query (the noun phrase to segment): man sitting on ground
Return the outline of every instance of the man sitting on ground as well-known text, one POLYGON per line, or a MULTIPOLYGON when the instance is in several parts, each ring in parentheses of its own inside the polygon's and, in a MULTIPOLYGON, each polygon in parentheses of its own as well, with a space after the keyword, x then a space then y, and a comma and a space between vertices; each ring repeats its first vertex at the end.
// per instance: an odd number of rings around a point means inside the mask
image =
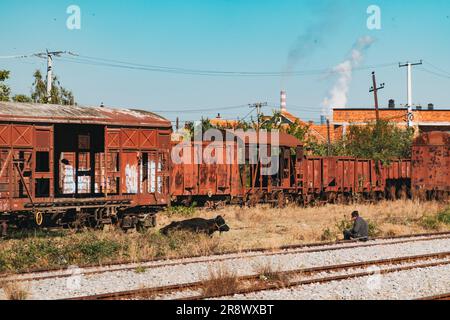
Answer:
POLYGON ((368 239, 368 224, 364 219, 359 216, 359 212, 355 210, 352 214, 353 228, 349 230, 345 230, 344 233, 344 240, 353 240, 355 239, 364 241, 368 239))

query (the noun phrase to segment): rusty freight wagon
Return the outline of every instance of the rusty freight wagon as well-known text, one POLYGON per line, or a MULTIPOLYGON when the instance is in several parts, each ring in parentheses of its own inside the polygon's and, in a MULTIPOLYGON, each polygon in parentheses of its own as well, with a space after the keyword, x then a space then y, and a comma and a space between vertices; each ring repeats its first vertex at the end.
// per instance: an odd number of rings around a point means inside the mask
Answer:
POLYGON ((210 208, 215 208, 231 202, 240 203, 246 202, 255 204, 260 201, 269 202, 278 201, 279 195, 294 193, 298 190, 295 186, 295 159, 292 155, 292 150, 302 147, 300 141, 293 136, 283 133, 277 134, 277 142, 273 146, 269 136, 262 133, 258 139, 255 132, 226 131, 227 136, 221 143, 204 141, 200 142, 184 142, 184 146, 174 142, 172 158, 180 158, 179 164, 172 162, 171 171, 170 193, 175 203, 189 204, 195 202, 199 205, 205 205, 210 208), (259 158, 262 145, 267 149, 266 156, 273 158, 271 152, 276 152, 277 162, 262 164, 259 158), (276 170, 272 175, 263 174, 263 169, 276 164, 276 170))
POLYGON ((116 224, 125 229, 136 227, 147 227, 155 224, 154 214, 158 209, 167 205, 169 201, 168 192, 169 158, 171 126, 170 122, 153 113, 145 111, 96 107, 88 107, 0 102, 0 221, 18 225, 32 223, 36 225, 54 225, 72 227, 83 225, 98 227, 108 224, 116 224))
POLYGON ((412 190, 413 196, 420 198, 444 198, 449 195, 450 191, 450 134, 445 132, 431 132, 424 133, 415 139, 412 150, 412 190))
POLYGON ((393 199, 407 195, 407 189, 410 185, 410 160, 394 160, 388 165, 382 165, 381 162, 369 159, 364 159, 352 157, 331 157, 307 156, 297 162, 300 162, 299 171, 302 201, 303 204, 309 204, 317 202, 328 203, 326 202, 339 203, 343 203, 354 200, 375 200, 387 197, 393 199))
POLYGON ((171 161, 170 188, 170 193, 174 204, 179 204, 190 205, 194 203, 201 206, 205 206, 209 208, 216 208, 224 205, 229 202, 234 197, 240 197, 242 190, 239 180, 237 161, 237 145, 232 142, 222 142, 218 144, 212 144, 209 142, 202 141, 198 142, 173 143, 172 154, 171 160, 179 157, 180 161, 171 161))

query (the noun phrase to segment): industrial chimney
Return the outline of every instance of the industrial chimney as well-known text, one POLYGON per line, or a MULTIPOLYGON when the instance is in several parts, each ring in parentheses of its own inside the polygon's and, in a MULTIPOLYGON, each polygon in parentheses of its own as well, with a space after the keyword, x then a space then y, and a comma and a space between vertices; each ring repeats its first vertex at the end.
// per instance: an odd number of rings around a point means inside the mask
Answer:
POLYGON ((433 109, 434 111, 434 104, 430 103, 428 105, 428 110, 432 111, 433 109))
POLYGON ((395 100, 391 99, 390 99, 388 103, 388 108, 391 109, 395 109, 395 100))
POLYGON ((286 91, 282 90, 280 94, 280 102, 281 110, 282 112, 286 112, 287 110, 286 95, 286 91))

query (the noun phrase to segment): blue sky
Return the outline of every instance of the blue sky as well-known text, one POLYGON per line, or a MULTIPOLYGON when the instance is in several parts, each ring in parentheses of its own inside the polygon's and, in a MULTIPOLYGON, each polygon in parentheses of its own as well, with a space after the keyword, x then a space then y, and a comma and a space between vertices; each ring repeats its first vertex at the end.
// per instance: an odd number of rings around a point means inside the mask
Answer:
MULTIPOLYGON (((357 38, 364 36, 372 37, 377 40, 364 54, 363 67, 425 59, 426 65, 413 69, 414 103, 425 105, 431 101, 439 108, 449 108, 450 60, 450 2, 446 0, 385 0, 332 0, 328 1, 278 0, 225 0, 107 1, 1 0, 0 38, 2 42, 0 56, 41 52, 47 48, 51 50, 69 50, 82 55, 144 64, 207 70, 255 71, 285 71, 289 53, 299 41, 304 49, 299 52, 300 59, 291 67, 295 71, 329 69, 345 60, 357 38), (81 30, 66 29, 67 7, 73 4, 81 8, 81 30), (368 6, 373 4, 381 8, 381 30, 368 30, 366 24, 368 6), (445 75, 438 76, 423 69, 445 75)), ((228 119, 248 114, 248 107, 226 110, 227 106, 237 106, 265 100, 271 105, 278 104, 280 89, 287 89, 289 111, 305 119, 318 120, 322 108, 321 104, 336 80, 336 76, 324 74, 295 77, 219 77, 172 74, 70 63, 66 61, 55 61, 55 70, 63 85, 73 91, 80 104, 98 105, 103 101, 106 105, 162 111, 218 108, 209 112, 163 112, 169 119, 194 120, 202 116, 214 117, 219 112, 228 119)), ((0 59, 0 69, 9 69, 12 74, 9 83, 15 93, 29 93, 35 68, 45 69, 45 61, 35 58, 25 59, 0 59)), ((386 88, 379 93, 382 106, 386 106, 389 98, 395 99, 398 104, 406 102, 406 70, 393 65, 376 69, 378 81, 386 83, 386 88)), ((371 69, 354 71, 348 94, 348 107, 371 107, 374 99, 369 93, 371 69)))

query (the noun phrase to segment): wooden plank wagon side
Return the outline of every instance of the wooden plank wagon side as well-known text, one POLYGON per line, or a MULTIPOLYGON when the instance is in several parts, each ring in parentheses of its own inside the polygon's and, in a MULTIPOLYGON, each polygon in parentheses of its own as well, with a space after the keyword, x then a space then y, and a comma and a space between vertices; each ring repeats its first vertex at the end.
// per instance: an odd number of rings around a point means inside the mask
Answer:
POLYGON ((73 226, 88 225, 94 227, 100 227, 107 224, 117 224, 123 228, 146 227, 154 225, 154 213, 169 203, 168 185, 169 181, 169 160, 171 125, 169 121, 150 112, 144 111, 98 107, 88 107, 0 102, 0 221, 21 225, 30 223, 43 226, 73 226))

